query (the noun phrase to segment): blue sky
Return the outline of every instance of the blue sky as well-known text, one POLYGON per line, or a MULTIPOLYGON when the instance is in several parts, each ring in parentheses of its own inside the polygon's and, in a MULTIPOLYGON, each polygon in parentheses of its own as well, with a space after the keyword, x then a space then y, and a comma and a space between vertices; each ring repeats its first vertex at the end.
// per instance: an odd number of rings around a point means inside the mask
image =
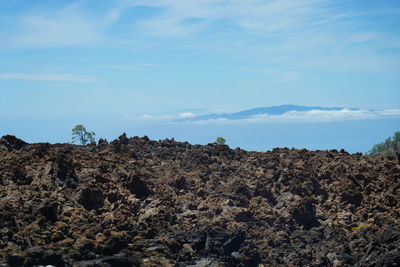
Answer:
POLYGON ((385 109, 399 109, 400 97, 400 2, 396 0, 375 1, 367 0, 344 1, 310 0, 123 0, 95 1, 5 0, 0 2, 0 119, 9 131, 12 127, 4 121, 32 118, 34 120, 60 118, 90 122, 88 118, 100 119, 102 115, 123 120, 146 114, 160 116, 185 112, 200 113, 237 111, 250 108, 286 104, 332 106, 385 109))

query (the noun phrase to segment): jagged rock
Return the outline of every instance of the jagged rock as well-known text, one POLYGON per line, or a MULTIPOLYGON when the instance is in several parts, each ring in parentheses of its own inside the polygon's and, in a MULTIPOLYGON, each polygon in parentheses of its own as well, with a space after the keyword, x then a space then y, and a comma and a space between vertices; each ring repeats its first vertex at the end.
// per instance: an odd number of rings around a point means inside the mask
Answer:
POLYGON ((252 220, 253 219, 253 215, 252 212, 246 211, 241 211, 235 215, 235 221, 240 222, 248 222, 252 220))
POLYGON ((137 198, 141 199, 145 199, 146 198, 150 195, 151 191, 148 186, 146 182, 141 179, 141 177, 137 175, 133 175, 131 178, 131 179, 127 186, 129 190, 132 194, 135 194, 137 198))
POLYGON ((55 181, 58 186, 66 186, 72 188, 76 188, 77 186, 77 179, 78 181, 75 171, 75 167, 72 159, 69 155, 70 152, 67 150, 63 151, 59 151, 56 155, 55 157, 55 161, 57 168, 56 177, 56 181, 55 181))
POLYGON ((108 267, 114 267, 112 266, 119 267, 125 267, 140 266, 143 264, 140 253, 133 256, 131 255, 125 255, 121 253, 118 254, 115 254, 111 256, 100 257, 96 259, 92 260, 81 261, 76 263, 75 266, 80 267, 95 267, 99 266, 108 267))
POLYGON ((28 175, 24 167, 23 166, 19 166, 21 167, 18 167, 13 170, 12 179, 17 185, 30 185, 33 179, 32 177, 28 175))
POLYGON ((0 266, 268 266, 395 266, 399 263, 400 247, 400 164, 395 160, 351 154, 344 151, 314 151, 278 148, 268 152, 250 152, 239 149, 231 150, 228 146, 211 144, 204 146, 167 140, 157 142, 145 137, 129 138, 124 134, 114 141, 99 140, 98 145, 80 146, 65 144, 28 144, 13 136, 0 137, 0 266))
POLYGON ((6 149, 1 149, 3 150, 7 149, 7 151, 19 150, 20 149, 24 146, 28 144, 22 140, 15 137, 16 136, 9 135, 5 135, 0 138, 0 147, 4 147, 6 149))
POLYGON ((57 212, 58 204, 56 203, 41 203, 35 207, 33 207, 33 211, 37 213, 37 215, 42 216, 48 221, 54 223, 56 222, 58 217, 57 212))
POLYGON ((63 260, 61 255, 50 249, 46 249, 39 247, 32 247, 34 248, 29 248, 26 253, 27 254, 23 265, 26 266, 35 266, 39 265, 46 266, 50 265, 53 266, 65 266, 65 264, 63 260))
POLYGON ((315 207, 312 199, 308 198, 304 198, 291 209, 291 214, 294 220, 298 222, 299 224, 304 226, 307 229, 317 226, 321 225, 320 224, 316 217, 315 207))
POLYGON ((104 146, 108 145, 108 141, 106 139, 100 138, 98 141, 98 146, 104 146))

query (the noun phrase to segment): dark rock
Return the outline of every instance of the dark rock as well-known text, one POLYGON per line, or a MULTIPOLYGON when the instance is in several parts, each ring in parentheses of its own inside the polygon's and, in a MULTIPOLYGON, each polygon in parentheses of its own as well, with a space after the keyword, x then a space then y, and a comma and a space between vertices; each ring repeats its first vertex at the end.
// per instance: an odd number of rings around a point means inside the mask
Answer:
POLYGON ((74 189, 77 187, 77 183, 78 179, 76 174, 75 171, 75 167, 72 158, 68 155, 69 151, 59 151, 61 152, 57 153, 55 161, 57 166, 56 179, 56 183, 60 186, 66 186, 74 189))
POLYGON ((266 198, 271 205, 275 206, 277 203, 276 199, 271 191, 265 188, 259 187, 256 189, 255 196, 261 196, 265 198, 266 198))
POLYGON ((205 249, 208 253, 212 254, 223 255, 224 253, 223 247, 225 243, 229 240, 230 236, 224 229, 216 227, 217 228, 210 229, 207 233, 207 238, 205 244, 205 249))
POLYGON ((129 140, 126 135, 126 133, 123 133, 122 135, 118 137, 118 140, 115 140, 111 142, 111 144, 114 148, 115 152, 120 153, 124 153, 128 151, 127 144, 128 146, 129 140))
POLYGON ((123 267, 142 266, 142 257, 140 254, 136 254, 132 256, 126 255, 121 253, 110 256, 102 257, 92 260, 81 261, 76 263, 75 266, 80 267, 95 267, 99 266, 108 267, 123 267))
POLYGON ((246 211, 242 211, 238 213, 235 216, 235 221, 240 222, 248 222, 252 220, 253 219, 253 215, 252 212, 246 211))
POLYGON ((86 188, 81 191, 78 203, 84 206, 84 208, 88 210, 99 209, 103 207, 104 203, 104 197, 103 192, 99 189, 86 188))
POLYGON ((110 203, 114 203, 122 198, 122 197, 119 193, 115 192, 112 192, 108 194, 107 197, 107 198, 110 203))
POLYGON ((106 139, 100 138, 98 141, 98 146, 102 147, 108 145, 108 141, 106 139))
POLYGON ((314 205, 312 199, 308 198, 304 198, 306 199, 303 199, 297 204, 292 208, 291 213, 293 217, 299 224, 304 226, 306 230, 320 225, 319 221, 316 218, 315 206, 314 205))
POLYGON ((54 203, 53 204, 45 203, 41 203, 41 204, 34 208, 34 210, 36 210, 38 215, 44 216, 47 221, 54 223, 56 222, 58 217, 57 214, 57 210, 58 204, 54 203))
POLYGON ((61 255, 58 254, 54 251, 50 249, 46 249, 39 247, 35 247, 27 250, 27 257, 26 257, 24 262, 24 266, 50 265, 57 266, 65 266, 65 264, 63 260, 61 255))
POLYGON ((363 195, 359 192, 345 192, 341 194, 341 200, 342 202, 355 205, 356 207, 360 206, 363 200, 363 195))
POLYGON ((239 253, 241 265, 246 266, 258 266, 261 262, 262 260, 260 254, 257 249, 253 246, 246 246, 248 247, 243 247, 240 251, 240 255, 239 253))
POLYGON ((142 180, 140 176, 138 175, 133 175, 131 178, 131 179, 127 186, 129 190, 132 194, 135 194, 137 198, 142 199, 146 199, 151 193, 151 191, 146 182, 142 180))
POLYGON ((17 185, 28 185, 32 183, 33 178, 27 174, 26 169, 21 166, 14 169, 12 179, 17 185))
MULTIPOLYGON (((19 267, 24 265, 24 262, 25 258, 23 256, 14 254, 15 255, 8 255, 7 260, 7 262, 8 266, 13 267, 19 267)), ((5 264, 4 266, 6 266, 5 264)))
POLYGON ((224 253, 225 255, 229 255, 233 252, 239 251, 239 250, 245 239, 245 233, 243 232, 239 232, 237 233, 232 235, 229 239, 229 240, 224 243, 223 247, 224 253))
POLYGON ((186 189, 187 187, 187 183, 185 178, 183 177, 181 177, 179 178, 172 183, 172 185, 176 188, 180 190, 182 189, 186 189))
POLYGON ((6 148, 9 151, 18 150, 27 145, 27 143, 20 139, 19 139, 12 135, 5 135, 0 138, 0 147, 2 146, 6 148))
POLYGON ((204 249, 206 245, 207 238, 207 234, 203 232, 199 232, 195 233, 187 233, 187 235, 186 237, 187 243, 191 244, 191 247, 196 251, 200 251, 204 249))
POLYGON ((123 133, 122 135, 118 137, 118 140, 120 143, 125 145, 128 144, 129 140, 126 135, 126 133, 123 133))
POLYGON ((179 252, 179 253, 178 257, 179 261, 190 261, 192 259, 193 255, 193 250, 192 250, 188 247, 183 247, 179 252))
POLYGON ((42 158, 46 155, 48 151, 51 147, 49 143, 39 143, 35 150, 35 154, 39 157, 42 158))

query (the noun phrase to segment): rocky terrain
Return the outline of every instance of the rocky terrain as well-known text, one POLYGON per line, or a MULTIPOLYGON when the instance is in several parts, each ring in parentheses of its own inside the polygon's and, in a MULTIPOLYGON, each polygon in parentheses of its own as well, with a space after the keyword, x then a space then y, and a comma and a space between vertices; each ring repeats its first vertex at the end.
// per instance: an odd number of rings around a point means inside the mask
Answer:
POLYGON ((114 141, 101 140, 96 144, 84 146, 45 143, 29 144, 12 136, 3 136, 0 141, 0 266, 215 266, 397 266, 400 261, 400 167, 398 159, 349 154, 344 151, 312 151, 281 148, 263 153, 232 149, 224 145, 211 144, 204 146, 176 142, 172 140, 152 141, 145 137, 127 138, 125 134, 114 141))

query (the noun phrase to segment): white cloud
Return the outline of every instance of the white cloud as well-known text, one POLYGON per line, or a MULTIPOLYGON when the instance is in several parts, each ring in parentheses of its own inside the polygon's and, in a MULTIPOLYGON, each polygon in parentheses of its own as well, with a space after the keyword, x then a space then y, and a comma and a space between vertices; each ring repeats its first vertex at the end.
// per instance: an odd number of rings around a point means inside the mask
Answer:
POLYGON ((381 115, 386 116, 400 116, 400 109, 390 109, 388 110, 384 110, 377 112, 381 115))
POLYGON ((323 110, 313 110, 301 112, 299 111, 290 111, 285 113, 281 115, 272 115, 265 114, 253 116, 248 120, 262 120, 266 119, 279 120, 291 120, 314 121, 326 121, 339 120, 362 119, 375 118, 380 114, 378 113, 367 110, 357 110, 344 109, 340 110, 329 110, 331 111, 323 110))
POLYGON ((141 118, 147 120, 152 119, 156 119, 156 117, 151 115, 145 114, 141 116, 141 118))
POLYGON ((313 110, 301 112, 302 111, 293 111, 287 112, 281 115, 276 115, 262 114, 243 119, 234 120, 222 118, 200 121, 194 121, 194 123, 202 124, 237 123, 257 123, 280 122, 324 122, 345 121, 354 120, 377 119, 392 117, 400 117, 400 109, 382 110, 366 110, 360 109, 358 110, 346 109, 334 110, 329 111, 325 110, 313 110))
POLYGON ((196 117, 197 115, 191 112, 184 112, 182 113, 177 114, 173 114, 159 115, 157 116, 146 114, 139 116, 133 116, 125 115, 124 118, 130 120, 139 120, 166 121, 173 121, 177 119, 186 119, 196 117))
POLYGON ((87 75, 67 74, 46 74, 24 73, 0 73, 0 79, 3 80, 12 80, 35 81, 43 81, 56 82, 54 81, 60 82, 58 81, 67 82, 93 82, 95 79, 95 77, 87 75))
POLYGON ((177 116, 180 118, 189 118, 196 117, 196 114, 195 114, 191 112, 183 112, 185 113, 181 113, 177 116))
POLYGON ((376 119, 400 117, 400 109, 381 110, 351 109, 344 109, 340 110, 321 110, 299 111, 290 111, 280 115, 261 114, 242 119, 236 119, 218 118, 206 120, 199 120, 175 121, 178 119, 187 119, 194 118, 198 115, 189 112, 176 115, 163 115, 155 116, 146 114, 139 117, 126 117, 126 119, 137 120, 160 121, 172 121, 176 123, 213 124, 227 124, 250 123, 288 122, 325 122, 344 121, 355 120, 376 119))

